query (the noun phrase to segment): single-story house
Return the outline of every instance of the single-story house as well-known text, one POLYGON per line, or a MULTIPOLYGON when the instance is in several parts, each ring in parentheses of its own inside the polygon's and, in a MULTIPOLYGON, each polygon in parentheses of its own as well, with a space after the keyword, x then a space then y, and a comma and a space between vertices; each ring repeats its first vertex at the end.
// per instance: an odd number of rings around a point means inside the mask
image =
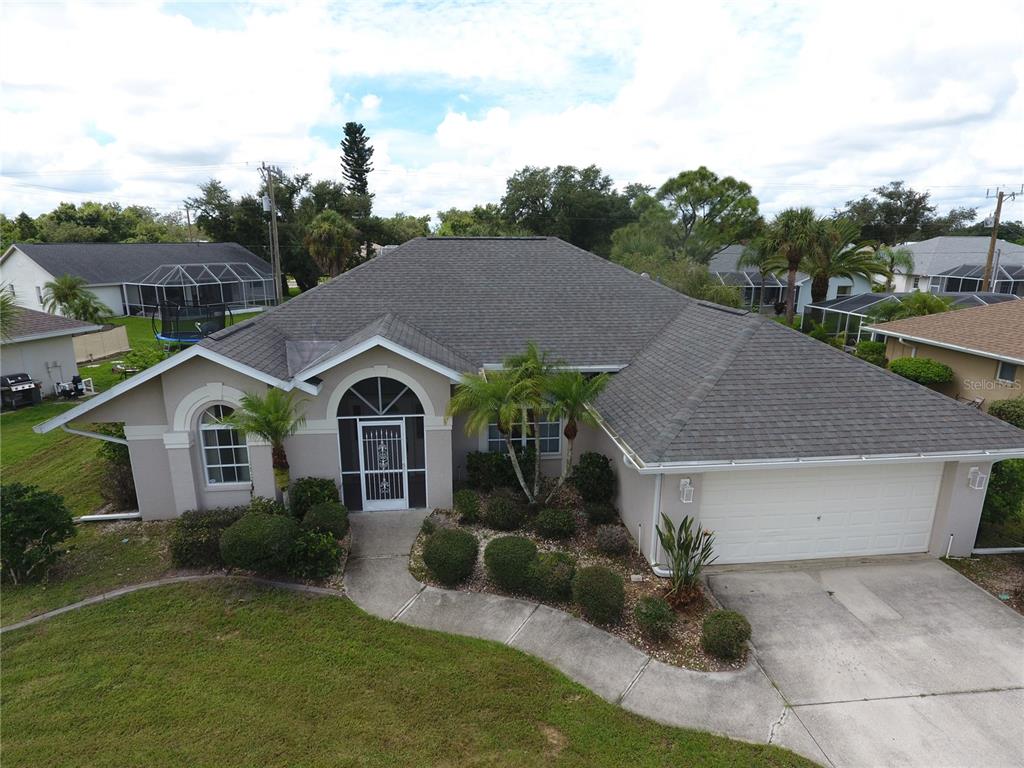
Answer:
POLYGON ((1018 300, 925 316, 909 318, 867 327, 863 330, 886 341, 886 357, 891 360, 902 357, 927 357, 948 365, 953 371, 954 381, 939 390, 952 397, 987 408, 993 402, 1024 394, 1024 301, 1018 300))
POLYGON ((236 310, 268 306, 276 302, 271 267, 266 261, 237 243, 141 243, 127 244, 105 243, 13 243, 0 257, 0 282, 12 286, 18 304, 32 309, 43 310, 45 284, 64 274, 84 278, 88 287, 107 308, 112 316, 150 315, 164 302, 190 306, 224 304, 236 310))
MULTIPOLYGON (((913 257, 915 267, 909 271, 897 269, 894 279, 895 292, 926 291, 943 293, 978 292, 983 290, 982 281, 990 243, 990 236, 941 236, 922 241, 901 244, 897 247, 907 249, 913 257)), ((991 292, 1024 296, 1024 246, 997 239, 993 265, 991 292)))
MULTIPOLYGON (((600 452, 610 459, 618 476, 617 506, 639 549, 652 564, 664 559, 654 530, 661 514, 693 516, 714 532, 720 563, 920 552, 967 554, 972 550, 992 462, 1024 455, 1024 432, 764 317, 690 298, 555 237, 459 238, 420 237, 256 317, 227 328, 34 429, 43 433, 74 422, 123 422, 143 519, 173 518, 188 509, 238 504, 275 493, 270 448, 259 440, 244 440, 220 420, 248 393, 275 387, 301 394, 307 423, 286 444, 292 475, 333 478, 350 509, 372 511, 418 507, 449 507, 470 452, 500 450, 493 428, 467 433, 465 418, 446 419, 450 397, 465 373, 491 370, 533 341, 565 366, 585 372, 612 372, 609 386, 592 406, 601 427, 581 430, 574 450, 600 452)), ((566 449, 559 422, 542 423, 542 469, 552 476, 560 470, 566 449)))
MULTIPOLYGON (((808 331, 814 323, 823 325, 831 336, 846 334, 848 344, 853 345, 859 340, 873 338, 866 328, 871 314, 883 303, 890 300, 901 301, 908 296, 913 295, 914 291, 899 293, 867 293, 808 304, 802 317, 802 330, 808 331)), ((936 295, 949 299, 954 309, 978 307, 1007 302, 1016 302, 1021 298, 1011 294, 974 292, 970 293, 936 293, 936 295)))
POLYGON ((8 337, 0 340, 0 369, 4 375, 27 373, 32 379, 42 382, 43 396, 53 396, 56 382, 69 382, 78 372, 73 338, 79 335, 100 331, 100 326, 73 319, 21 307, 8 332, 8 337))
MULTIPOLYGON (((750 308, 756 306, 768 307, 785 301, 788 290, 786 275, 762 274, 755 268, 747 266, 741 267, 739 261, 747 247, 740 244, 732 244, 716 254, 709 263, 709 271, 724 284, 741 288, 744 306, 750 308)), ((852 278, 838 277, 830 278, 826 300, 863 293, 871 291, 871 283, 862 276, 852 278)), ((795 312, 801 316, 807 304, 811 302, 811 277, 801 272, 796 275, 795 312)))

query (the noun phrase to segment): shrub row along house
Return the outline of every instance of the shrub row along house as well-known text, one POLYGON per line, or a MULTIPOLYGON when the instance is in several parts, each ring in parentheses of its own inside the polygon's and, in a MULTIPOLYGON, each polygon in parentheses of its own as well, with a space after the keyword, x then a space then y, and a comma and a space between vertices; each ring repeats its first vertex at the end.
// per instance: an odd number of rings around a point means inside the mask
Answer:
MULTIPOLYGON (((276 493, 269 445, 242 437, 222 420, 244 397, 273 387, 301 394, 306 422, 286 444, 292 475, 331 478, 353 511, 450 506, 472 453, 499 450, 503 441, 494 426, 467 434, 464 419, 444 417, 462 374, 492 370, 531 341, 565 366, 585 372, 612 372, 611 382, 592 406, 600 428, 581 428, 574 450, 601 452, 616 466, 618 511, 640 550, 652 564, 662 560, 655 528, 663 512, 676 521, 689 514, 715 533, 719 563, 916 552, 971 552, 993 461, 1024 455, 1024 432, 755 314, 697 301, 555 238, 427 238, 413 240, 252 320, 228 328, 36 428, 41 433, 75 422, 123 422, 143 518, 172 518, 189 509, 233 505, 276 493)), ((541 422, 541 466, 548 476, 559 473, 567 449, 560 422, 541 422)))

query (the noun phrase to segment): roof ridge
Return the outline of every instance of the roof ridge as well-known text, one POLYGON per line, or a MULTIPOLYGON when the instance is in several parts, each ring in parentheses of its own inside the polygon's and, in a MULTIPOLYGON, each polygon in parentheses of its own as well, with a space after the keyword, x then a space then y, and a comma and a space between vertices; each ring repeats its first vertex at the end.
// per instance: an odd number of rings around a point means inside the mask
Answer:
POLYGON ((659 458, 675 436, 679 434, 693 416, 699 406, 726 372, 743 347, 764 324, 760 316, 749 314, 741 317, 744 324, 737 333, 728 347, 670 420, 654 441, 651 450, 652 456, 659 458))

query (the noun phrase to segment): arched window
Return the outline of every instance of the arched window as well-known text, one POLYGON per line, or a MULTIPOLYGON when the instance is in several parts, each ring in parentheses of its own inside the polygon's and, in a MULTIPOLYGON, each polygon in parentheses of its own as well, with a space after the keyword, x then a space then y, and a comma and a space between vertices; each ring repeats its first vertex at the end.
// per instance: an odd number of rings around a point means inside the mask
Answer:
POLYGON ((250 470, 248 449, 244 440, 238 431, 225 421, 234 412, 230 406, 218 404, 210 407, 204 411, 200 418, 199 429, 205 475, 208 484, 250 482, 250 470))
POLYGON ((405 383, 386 377, 371 377, 358 382, 347 391, 340 401, 337 413, 340 443, 343 501, 352 510, 421 507, 426 505, 426 471, 424 409, 417 395, 405 383))

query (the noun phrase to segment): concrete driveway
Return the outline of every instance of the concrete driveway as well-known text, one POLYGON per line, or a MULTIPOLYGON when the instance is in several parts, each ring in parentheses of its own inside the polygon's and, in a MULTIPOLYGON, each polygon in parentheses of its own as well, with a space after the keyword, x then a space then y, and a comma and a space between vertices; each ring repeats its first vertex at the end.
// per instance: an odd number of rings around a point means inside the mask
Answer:
POLYGON ((873 560, 838 566, 822 562, 717 570, 708 577, 713 591, 725 606, 744 613, 752 625, 756 658, 831 763, 837 766, 1024 766, 1024 619, 941 562, 925 557, 873 560))

